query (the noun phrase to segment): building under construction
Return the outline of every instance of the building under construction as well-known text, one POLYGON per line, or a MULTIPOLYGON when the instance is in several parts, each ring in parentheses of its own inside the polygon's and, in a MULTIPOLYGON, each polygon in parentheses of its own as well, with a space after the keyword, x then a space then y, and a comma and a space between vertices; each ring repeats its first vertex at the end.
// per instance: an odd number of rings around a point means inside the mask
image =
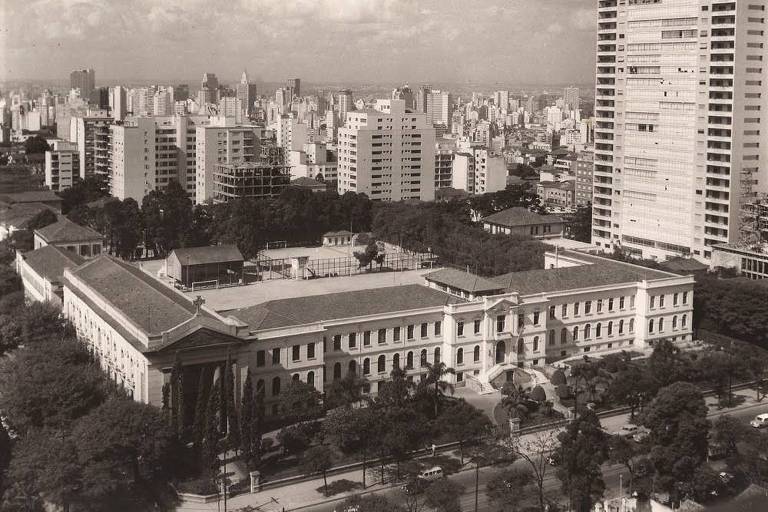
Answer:
POLYGON ((261 147, 259 156, 255 161, 225 164, 217 164, 214 173, 214 192, 213 199, 214 203, 223 203, 240 198, 266 199, 278 196, 284 189, 290 185, 290 166, 286 166, 282 148, 266 145, 261 147))

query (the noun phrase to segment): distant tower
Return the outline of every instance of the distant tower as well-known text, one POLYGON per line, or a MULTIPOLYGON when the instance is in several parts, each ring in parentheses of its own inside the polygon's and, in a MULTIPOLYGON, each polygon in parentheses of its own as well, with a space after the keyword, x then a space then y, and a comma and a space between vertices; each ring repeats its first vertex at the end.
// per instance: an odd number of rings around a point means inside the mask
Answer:
POLYGON ((219 83, 218 79, 214 73, 204 73, 199 96, 199 102, 203 104, 212 103, 218 103, 218 93, 219 83))
POLYGON ((256 98, 257 92, 255 84, 251 84, 249 81, 246 70, 244 70, 241 76, 240 82, 236 87, 236 97, 241 100, 242 107, 246 115, 249 116, 254 113, 254 105, 256 98))
POLYGON ((287 79, 286 88, 288 92, 287 102, 290 103, 295 98, 301 97, 301 80, 298 78, 287 79))
POLYGON ((338 94, 338 106, 339 118, 342 125, 344 125, 346 121, 346 113, 355 109, 353 101, 352 91, 348 89, 343 89, 338 94))
POLYGON ((72 89, 79 89, 81 98, 87 101, 95 88, 95 71, 90 68, 89 69, 77 70, 72 71, 70 75, 70 83, 72 89))

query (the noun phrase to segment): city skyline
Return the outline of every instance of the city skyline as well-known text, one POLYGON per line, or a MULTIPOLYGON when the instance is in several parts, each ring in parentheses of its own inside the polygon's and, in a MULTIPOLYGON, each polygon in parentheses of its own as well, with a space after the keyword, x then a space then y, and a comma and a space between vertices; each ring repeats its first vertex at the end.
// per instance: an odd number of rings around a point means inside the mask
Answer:
POLYGON ((117 2, 23 2, 10 0, 2 8, 7 19, 19 20, 1 34, 0 80, 57 79, 78 68, 93 67, 102 79, 184 81, 212 70, 225 79, 239 76, 245 66, 254 82, 280 80, 282 76, 300 75, 310 82, 345 81, 515 82, 524 84, 590 82, 594 73, 595 12, 592 0, 551 0, 536 2, 483 0, 471 12, 471 24, 461 2, 382 0, 339 0, 274 2, 270 0, 236 3, 223 13, 219 5, 194 1, 172 2, 136 1, 132 10, 117 2))

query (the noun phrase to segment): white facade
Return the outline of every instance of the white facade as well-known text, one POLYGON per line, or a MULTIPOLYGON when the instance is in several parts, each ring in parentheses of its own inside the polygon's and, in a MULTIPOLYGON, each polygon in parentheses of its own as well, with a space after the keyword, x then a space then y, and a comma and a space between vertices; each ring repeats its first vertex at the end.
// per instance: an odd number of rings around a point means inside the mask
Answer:
POLYGON ((375 110, 347 112, 346 125, 338 130, 338 157, 339 193, 347 192, 366 193, 372 200, 395 201, 407 199, 434 200, 434 170, 435 130, 428 125, 425 114, 405 113, 405 100, 378 100, 375 110))
POLYGON ((681 255, 709 261, 713 245, 738 241, 741 198, 768 191, 768 177, 764 171, 768 149, 758 141, 767 128, 765 87, 768 69, 764 64, 766 0, 737 2, 716 0, 667 0, 663 2, 622 2, 601 0, 598 5, 597 83, 596 88, 593 241, 606 252, 618 247, 648 259, 681 255))
POLYGON ((480 194, 491 193, 506 189, 507 168, 503 156, 493 155, 486 149, 478 149, 474 149, 475 169, 475 179, 474 194, 480 194))
POLYGON ((198 205, 213 198, 214 190, 214 181, 213 176, 217 164, 226 163, 224 164, 254 161, 259 152, 259 132, 256 127, 240 126, 210 126, 197 126, 195 144, 196 171, 195 201, 198 205))
POLYGON ((71 187, 76 179, 80 177, 80 153, 75 149, 45 151, 45 184, 51 190, 58 192, 65 190, 71 187))

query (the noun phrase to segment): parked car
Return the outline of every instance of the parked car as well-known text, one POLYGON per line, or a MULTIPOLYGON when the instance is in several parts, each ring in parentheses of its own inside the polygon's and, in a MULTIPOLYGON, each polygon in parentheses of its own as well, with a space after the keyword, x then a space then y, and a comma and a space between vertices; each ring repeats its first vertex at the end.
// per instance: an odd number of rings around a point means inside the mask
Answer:
POLYGON ((718 476, 719 476, 720 481, 725 485, 727 485, 732 482, 735 477, 733 474, 726 472, 720 472, 718 476))
POLYGON ((423 471, 419 473, 418 478, 427 481, 432 481, 440 479, 445 476, 442 467, 436 466, 429 469, 423 471))
POLYGON ((616 434, 625 437, 632 437, 638 431, 638 427, 636 425, 629 424, 622 426, 616 434))
POLYGON ((639 427, 636 431, 632 436, 632 438, 635 442, 640 443, 644 441, 649 437, 650 433, 648 429, 644 427, 639 427))
POLYGON ((768 413, 762 413, 764 414, 757 415, 750 423, 751 426, 755 428, 763 428, 768 426, 768 413))

